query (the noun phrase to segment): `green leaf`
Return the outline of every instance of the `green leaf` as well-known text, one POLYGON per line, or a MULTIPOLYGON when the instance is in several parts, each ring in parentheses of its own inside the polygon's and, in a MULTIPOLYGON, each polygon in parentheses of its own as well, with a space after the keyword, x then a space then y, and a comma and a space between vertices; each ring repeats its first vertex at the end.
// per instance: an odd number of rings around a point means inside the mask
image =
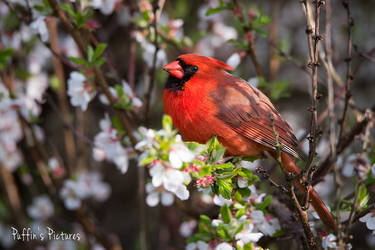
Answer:
POLYGON ((212 151, 212 162, 215 163, 222 159, 224 155, 226 149, 223 147, 219 147, 221 148, 215 149, 212 151))
POLYGON ((73 9, 71 5, 66 3, 64 3, 60 5, 61 8, 66 11, 73 17, 75 18, 76 14, 73 9))
POLYGON ((173 121, 172 123, 172 119, 169 115, 165 115, 163 116, 162 125, 164 130, 168 132, 171 132, 172 131, 173 121))
POLYGON ((225 150, 226 150, 224 146, 221 145, 216 136, 213 136, 206 144, 207 149, 207 153, 209 156, 209 160, 207 160, 211 163, 216 163, 224 156, 225 150))
POLYGON ((239 191, 236 191, 234 195, 234 199, 239 202, 243 201, 242 200, 242 196, 239 191))
POLYGON ((0 50, 0 69, 6 67, 8 63, 8 61, 11 59, 8 59, 12 56, 13 52, 13 48, 6 48, 2 50, 0 50))
POLYGON ((113 116, 111 119, 113 127, 117 129, 117 132, 121 135, 125 134, 125 131, 121 123, 119 118, 117 116, 113 116))
POLYGON ((240 194, 244 197, 249 197, 251 194, 251 192, 249 188, 239 188, 238 190, 240 194))
POLYGON ((272 236, 273 237, 279 237, 283 235, 284 234, 284 230, 282 229, 280 229, 276 231, 272 236))
POLYGON ((222 240, 227 242, 231 241, 231 238, 227 228, 222 224, 219 224, 217 231, 217 233, 222 239, 222 240))
POLYGON ((99 67, 104 63, 106 62, 106 58, 102 57, 100 58, 95 61, 95 65, 97 65, 99 67))
POLYGON ((235 230, 234 235, 235 235, 241 232, 244 228, 247 223, 247 221, 243 222, 242 222, 239 227, 235 230))
POLYGON ((233 188, 231 184, 231 180, 225 179, 216 179, 216 182, 218 186, 218 192, 226 199, 231 199, 231 192, 233 188))
POLYGON ((73 58, 72 56, 68 58, 74 62, 74 63, 82 65, 82 64, 86 64, 86 60, 82 58, 78 58, 74 57, 73 58))
POLYGON ((250 243, 247 243, 246 246, 245 244, 243 249, 246 250, 253 250, 254 248, 253 244, 251 241, 250 243))
POLYGON ((100 43, 96 48, 93 56, 93 60, 95 60, 103 54, 101 53, 103 53, 107 46, 108 45, 104 43, 100 43))
POLYGON ((260 156, 245 156, 247 157, 242 157, 242 161, 247 161, 254 162, 254 161, 259 159, 262 157, 260 156))
POLYGON ((251 180, 253 177, 253 173, 249 170, 245 168, 241 168, 241 169, 238 174, 243 177, 249 180, 251 180))
POLYGON ((153 155, 152 156, 148 156, 148 157, 142 159, 140 163, 143 167, 144 166, 149 164, 155 160, 157 159, 157 157, 153 155))
POLYGON ((150 18, 149 12, 147 10, 142 12, 142 16, 143 20, 146 20, 144 21, 149 22, 150 18))
POLYGON ((211 225, 211 220, 208 216, 204 215, 200 215, 200 221, 207 225, 211 225))
POLYGON ((248 44, 244 42, 242 42, 239 40, 233 39, 229 39, 231 40, 227 40, 232 43, 237 47, 241 49, 246 50, 248 49, 248 44))
POLYGON ((360 208, 365 208, 369 200, 369 194, 367 192, 366 186, 363 184, 362 184, 359 191, 358 200, 358 204, 360 208))
POLYGON ((268 16, 264 15, 263 15, 259 17, 258 20, 259 24, 263 26, 268 24, 270 23, 272 19, 268 16))
POLYGON ((223 6, 218 6, 220 7, 212 8, 208 9, 205 14, 207 16, 209 16, 215 14, 224 10, 226 8, 223 6))
POLYGON ((93 61, 94 49, 91 47, 93 46, 88 46, 87 59, 88 62, 92 63, 94 60, 93 61))
POLYGON ((254 29, 256 33, 263 37, 267 37, 268 34, 267 31, 263 30, 265 29, 258 28, 256 28, 254 29))
POLYGON ((238 210, 235 214, 235 218, 238 219, 244 215, 245 213, 245 208, 242 208, 238 210))
POLYGON ((262 210, 266 209, 268 205, 269 205, 272 200, 272 196, 267 196, 262 203, 256 205, 256 206, 258 210, 262 210))
POLYGON ((231 220, 232 217, 231 212, 229 208, 225 203, 220 209, 220 213, 222 217, 223 221, 225 224, 229 224, 231 220))

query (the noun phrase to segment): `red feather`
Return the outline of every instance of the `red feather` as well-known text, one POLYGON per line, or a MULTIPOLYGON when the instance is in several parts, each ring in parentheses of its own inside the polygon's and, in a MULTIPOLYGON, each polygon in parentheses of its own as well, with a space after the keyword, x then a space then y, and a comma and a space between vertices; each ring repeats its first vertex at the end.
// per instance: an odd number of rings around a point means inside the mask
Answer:
MULTIPOLYGON (((183 78, 179 87, 173 89, 165 88, 163 97, 165 113, 171 116, 174 124, 187 140, 202 143, 207 142, 211 137, 216 135, 221 143, 226 147, 227 153, 232 155, 247 156, 261 155, 265 150, 275 157, 276 138, 272 128, 272 118, 274 123, 274 127, 279 135, 279 141, 282 150, 281 157, 283 167, 289 172, 298 174, 301 172, 290 156, 299 157, 297 146, 297 141, 290 126, 280 115, 271 102, 261 91, 243 80, 225 71, 234 69, 230 66, 216 59, 197 55, 188 54, 179 56, 178 60, 186 69, 185 75, 189 74, 187 80, 183 78), (193 65, 197 71, 192 73, 190 70, 193 65)), ((325 224, 331 228, 335 229, 335 221, 324 204, 314 190, 310 190, 311 202, 325 224)), ((297 186, 305 192, 303 185, 298 182, 297 186)))

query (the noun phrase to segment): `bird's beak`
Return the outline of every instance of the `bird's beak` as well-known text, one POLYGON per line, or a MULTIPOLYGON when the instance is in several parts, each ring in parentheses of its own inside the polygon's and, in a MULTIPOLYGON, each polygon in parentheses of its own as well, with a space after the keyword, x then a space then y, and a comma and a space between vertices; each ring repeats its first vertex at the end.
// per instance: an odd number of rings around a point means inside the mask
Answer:
POLYGON ((163 67, 163 69, 171 75, 179 79, 182 79, 184 75, 184 73, 183 69, 179 63, 179 61, 174 61, 170 63, 163 67))

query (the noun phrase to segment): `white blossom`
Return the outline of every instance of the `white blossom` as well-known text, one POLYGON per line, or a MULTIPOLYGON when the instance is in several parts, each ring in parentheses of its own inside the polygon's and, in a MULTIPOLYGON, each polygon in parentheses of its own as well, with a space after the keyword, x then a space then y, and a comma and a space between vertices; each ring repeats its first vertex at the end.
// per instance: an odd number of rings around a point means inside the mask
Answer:
POLYGON ((195 220, 188 220, 190 221, 186 221, 181 224, 179 230, 180 235, 186 238, 192 235, 194 230, 197 225, 197 221, 195 220))
POLYGON ((200 241, 190 243, 188 244, 187 245, 185 249, 188 250, 208 250, 210 249, 209 244, 205 243, 207 242, 202 241, 198 240, 200 241))
POLYGON ((120 138, 118 138, 116 129, 112 127, 112 125, 108 115, 106 114, 105 118, 100 121, 100 125, 101 131, 95 136, 94 141, 95 147, 93 151, 93 155, 94 159, 100 161, 105 159, 114 163, 117 167, 122 173, 126 173, 128 168, 128 155, 125 148, 122 145, 120 138))
POLYGON ((10 227, 3 225, 0 221, 0 246, 2 246, 5 248, 11 248, 15 243, 15 241, 13 239, 11 228, 12 227, 10 227))
POLYGON ((234 68, 235 68, 240 64, 241 60, 240 54, 236 52, 237 53, 234 53, 227 59, 226 64, 227 64, 233 67, 234 68))
POLYGON ((111 188, 108 184, 101 181, 101 175, 97 172, 83 172, 78 175, 78 177, 77 181, 80 192, 79 191, 80 198, 84 199, 87 198, 92 197, 96 200, 98 201, 102 201, 107 200, 111 192, 111 188))
POLYGON ((151 207, 154 207, 158 205, 161 200, 161 204, 165 206, 169 206, 173 204, 174 200, 174 196, 170 193, 166 191, 161 191, 157 188, 154 187, 152 183, 147 183, 146 186, 146 194, 147 192, 146 201, 147 205, 151 207))
MULTIPOLYGON (((257 77, 253 77, 248 80, 248 81, 252 86, 257 87, 258 87, 259 83, 259 78, 257 77)), ((253 163, 252 161, 251 163, 253 163)))
POLYGON ((253 210, 250 215, 252 220, 252 222, 254 222, 257 228, 260 231, 266 235, 271 236, 277 231, 281 229, 279 222, 277 218, 270 218, 270 219, 265 217, 262 211, 258 210, 253 210))
POLYGON ((248 187, 248 180, 245 178, 240 176, 237 181, 238 187, 240 188, 244 188, 248 187))
POLYGON ((100 173, 94 172, 82 172, 78 174, 76 181, 70 180, 66 180, 62 189, 60 192, 60 196, 64 201, 65 207, 70 210, 75 210, 81 206, 82 200, 92 198, 98 201, 102 201, 107 200, 111 192, 111 187, 106 183, 102 182, 100 173))
POLYGON ((104 15, 108 15, 112 14, 115 9, 117 3, 120 3, 120 0, 92 0, 91 2, 91 6, 95 9, 99 9, 104 15))
POLYGON ((140 134, 142 137, 142 139, 136 144, 135 149, 143 151, 145 151, 149 149, 156 143, 155 134, 154 130, 145 128, 146 127, 140 127, 139 130, 140 134))
POLYGON ((183 182, 190 182, 191 179, 189 174, 169 167, 165 167, 159 163, 152 167, 150 171, 150 174, 152 178, 152 184, 156 187, 163 185, 166 190, 171 192, 175 194, 180 200, 185 200, 189 198, 189 192, 183 182))
POLYGON ((17 143, 22 139, 23 135, 16 108, 18 106, 17 101, 11 99, 7 90, 4 85, 0 82, 0 142, 0 163, 6 168, 11 171, 16 170, 18 166, 22 163, 22 157, 20 151, 18 150, 17 143))
POLYGON ((337 239, 335 235, 331 234, 328 235, 324 237, 323 236, 322 243, 322 247, 325 249, 336 249, 337 247, 336 239, 337 241, 337 239))
MULTIPOLYGON (((123 80, 122 83, 122 89, 124 93, 129 99, 131 105, 136 109, 138 109, 142 107, 142 102, 135 94, 127 82, 123 80)), ((99 100, 104 104, 109 105, 109 101, 105 95, 103 94, 102 93, 99 97, 99 100)), ((110 87, 109 89, 114 99, 117 100, 118 98, 118 94, 114 87, 110 87)))
POLYGON ((366 226, 368 229, 373 231, 372 234, 375 234, 375 210, 371 212, 366 214, 366 215, 360 218, 359 221, 366 223, 366 226))
POLYGON ((250 242, 257 242, 263 235, 262 233, 258 232, 253 232, 254 230, 254 224, 250 223, 249 223, 247 224, 246 224, 243 230, 237 234, 236 233, 235 239, 236 239, 243 242, 245 244, 249 243, 250 242))
POLYGON ((254 162, 248 161, 240 161, 240 163, 241 167, 242 167, 251 171, 255 171, 258 166, 258 164, 255 160, 254 162))
POLYGON ((62 250, 60 249, 69 250, 75 250, 77 249, 76 242, 73 240, 53 240, 48 242, 48 250, 62 250))
POLYGON ((223 221, 220 219, 215 219, 211 221, 212 226, 217 227, 221 224, 223 224, 223 221))
POLYGON ((69 180, 64 182, 64 187, 61 189, 60 194, 61 197, 64 201, 65 207, 69 210, 74 210, 80 207, 81 205, 81 200, 78 194, 78 187, 77 183, 71 180, 69 180))
POLYGON ((94 97, 96 92, 89 86, 85 83, 86 79, 86 77, 82 74, 78 72, 74 71, 75 72, 71 72, 70 77, 68 80, 68 90, 67 92, 70 97, 70 101, 73 107, 74 106, 81 107, 81 108, 84 112, 87 108, 88 104, 94 97))
POLYGON ((189 150, 183 143, 179 143, 177 144, 173 144, 170 148, 169 157, 169 161, 171 164, 171 166, 178 169, 182 167, 184 161, 185 162, 191 162, 195 157, 194 153, 189 150))
POLYGON ((46 23, 45 21, 46 17, 42 16, 38 16, 35 21, 33 21, 30 25, 31 30, 33 34, 39 34, 43 42, 47 42, 49 37, 49 35, 46 23))
MULTIPOLYGON (((142 56, 145 63, 147 64, 148 68, 150 68, 153 66, 153 62, 152 58, 154 57, 155 50, 155 46, 147 41, 145 39, 141 33, 137 31, 136 35, 136 39, 140 44, 143 50, 143 52, 142 56)), ((160 67, 166 64, 167 62, 167 57, 166 53, 163 49, 159 49, 157 53, 155 67, 160 67)))
POLYGON ((229 244, 225 242, 221 243, 215 247, 215 250, 233 250, 234 248, 229 244))
POLYGON ((232 200, 230 199, 228 200, 224 198, 220 193, 219 195, 215 195, 213 201, 215 205, 220 206, 224 206, 225 204, 229 206, 230 205, 232 204, 232 200))
POLYGON ((27 211, 30 217, 36 220, 45 220, 52 216, 54 213, 54 208, 53 204, 50 199, 46 195, 42 195, 35 198, 34 198, 32 203, 27 209, 27 211))
POLYGON ((79 187, 77 182, 70 180, 66 180, 63 187, 60 192, 60 197, 64 200, 64 204, 67 209, 69 210, 73 210, 78 209, 81 205, 81 199, 79 193, 80 192, 79 187))

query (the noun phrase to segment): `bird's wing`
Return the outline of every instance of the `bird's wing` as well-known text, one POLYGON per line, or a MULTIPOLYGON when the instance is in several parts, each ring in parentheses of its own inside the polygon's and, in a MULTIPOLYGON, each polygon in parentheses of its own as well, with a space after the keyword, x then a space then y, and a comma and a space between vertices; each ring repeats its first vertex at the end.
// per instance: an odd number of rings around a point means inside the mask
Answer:
POLYGON ((257 89, 241 79, 232 76, 210 92, 210 96, 217 105, 218 108, 216 117, 224 122, 236 132, 256 142, 268 147, 275 149, 277 144, 275 134, 272 127, 272 119, 273 119, 274 127, 279 136, 279 141, 282 151, 300 159, 300 155, 297 149, 298 142, 291 128, 286 121, 282 118, 269 99, 261 92, 257 89))

